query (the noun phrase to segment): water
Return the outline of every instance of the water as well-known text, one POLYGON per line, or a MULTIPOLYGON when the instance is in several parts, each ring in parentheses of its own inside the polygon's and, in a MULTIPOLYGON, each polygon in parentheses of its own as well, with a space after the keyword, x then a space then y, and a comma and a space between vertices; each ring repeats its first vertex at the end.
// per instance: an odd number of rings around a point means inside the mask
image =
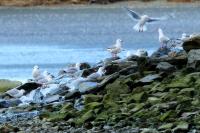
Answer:
MULTIPOLYGON (((42 70, 47 70, 52 73, 57 74, 58 70, 71 63, 86 61, 92 63, 98 62, 102 59, 110 56, 108 52, 105 49, 114 43, 117 38, 124 40, 124 48, 127 50, 135 50, 139 48, 146 48, 151 52, 159 47, 157 28, 161 27, 168 36, 173 37, 180 37, 183 32, 189 33, 197 32, 199 26, 200 14, 200 8, 188 6, 182 7, 165 8, 144 8, 146 9, 135 8, 135 10, 141 13, 144 12, 154 16, 160 16, 172 13, 176 14, 176 18, 160 22, 154 25, 148 25, 148 31, 144 33, 138 33, 132 30, 132 28, 135 23, 127 16, 124 9, 120 8, 79 8, 69 8, 63 7, 51 9, 49 8, 23 8, 19 9, 9 8, 1 8, 0 11, 0 78, 23 80, 31 78, 32 67, 36 64, 40 66, 42 70)), ((124 56, 125 52, 120 55, 120 56, 124 56)))

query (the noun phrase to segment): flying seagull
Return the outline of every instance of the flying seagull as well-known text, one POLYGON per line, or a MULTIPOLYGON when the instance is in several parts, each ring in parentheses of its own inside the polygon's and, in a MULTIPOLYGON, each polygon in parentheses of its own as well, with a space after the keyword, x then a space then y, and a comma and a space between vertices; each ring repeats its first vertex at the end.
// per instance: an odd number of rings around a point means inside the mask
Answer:
POLYGON ((147 28, 145 24, 147 24, 152 23, 158 21, 165 20, 169 17, 165 16, 164 16, 160 18, 154 18, 150 17, 147 15, 141 15, 134 11, 126 7, 124 7, 127 11, 128 15, 135 21, 137 21, 137 24, 132 28, 136 31, 139 32, 143 32, 147 30, 147 28))

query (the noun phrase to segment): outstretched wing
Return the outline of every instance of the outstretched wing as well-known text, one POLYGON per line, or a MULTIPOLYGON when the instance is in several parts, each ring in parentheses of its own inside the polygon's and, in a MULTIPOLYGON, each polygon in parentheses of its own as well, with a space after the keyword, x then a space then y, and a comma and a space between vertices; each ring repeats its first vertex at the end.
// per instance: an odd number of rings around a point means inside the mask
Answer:
POLYGON ((124 7, 127 11, 128 14, 132 19, 137 21, 137 20, 141 19, 141 16, 139 14, 132 10, 126 7, 124 7))
POLYGON ((158 18, 151 18, 149 17, 150 18, 146 21, 149 23, 153 22, 160 21, 168 19, 168 17, 166 16, 158 18))

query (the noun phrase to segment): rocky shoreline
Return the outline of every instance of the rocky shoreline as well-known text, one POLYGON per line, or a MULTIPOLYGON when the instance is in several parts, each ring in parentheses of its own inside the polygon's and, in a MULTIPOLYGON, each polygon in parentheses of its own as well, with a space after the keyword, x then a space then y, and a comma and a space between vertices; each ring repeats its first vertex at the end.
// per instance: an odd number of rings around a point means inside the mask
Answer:
POLYGON ((112 6, 119 5, 127 5, 135 7, 146 7, 146 3, 148 2, 148 6, 174 6, 174 4, 180 5, 180 3, 186 4, 191 4, 195 6, 197 3, 199 6, 199 1, 195 0, 168 0, 164 1, 154 0, 132 0, 134 1, 128 0, 1 0, 0 2, 0 6, 3 7, 25 7, 44 6, 50 7, 55 6, 67 6, 71 7, 73 5, 77 5, 78 7, 82 7, 79 5, 89 6, 87 5, 91 6, 92 4, 97 5, 103 5, 107 7, 110 5, 112 6))
MULTIPOLYGON (((93 67, 86 63, 82 63, 82 77, 86 77, 92 73, 98 70, 99 67, 104 66, 105 74, 101 77, 92 80, 79 83, 78 88, 71 92, 66 83, 67 75, 62 73, 60 78, 54 79, 54 83, 49 83, 44 86, 34 82, 28 82, 17 87, 18 90, 23 89, 28 93, 34 90, 43 90, 52 85, 59 84, 59 87, 53 90, 45 98, 41 99, 35 91, 36 97, 28 104, 21 104, 15 101, 19 98, 14 98, 6 93, 1 93, 0 110, 1 114, 0 119, 1 124, 0 129, 1 133, 16 132, 42 132, 76 133, 83 132, 95 132, 140 133, 196 133, 200 132, 200 117, 199 113, 200 103, 200 93, 199 89, 200 85, 199 79, 200 79, 199 65, 200 57, 200 36, 196 36, 186 40, 183 44, 183 50, 177 54, 170 51, 161 56, 157 53, 164 49, 162 47, 150 57, 133 55, 124 59, 114 58, 107 58, 93 67)), ((11 88, 7 87, 8 91, 11 88)), ((4 92, 6 91, 4 87, 4 92)))

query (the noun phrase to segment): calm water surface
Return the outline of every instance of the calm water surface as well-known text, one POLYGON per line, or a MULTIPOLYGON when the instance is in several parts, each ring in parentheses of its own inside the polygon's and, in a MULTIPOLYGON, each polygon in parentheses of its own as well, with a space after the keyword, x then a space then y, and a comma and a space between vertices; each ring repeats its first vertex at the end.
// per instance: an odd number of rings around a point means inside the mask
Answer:
MULTIPOLYGON (((86 61, 92 63, 98 62, 102 59, 110 56, 108 52, 104 49, 114 43, 117 38, 124 40, 124 49, 133 51, 139 48, 147 48, 151 54, 159 45, 158 40, 157 28, 160 26, 169 37, 179 37, 184 32, 188 33, 199 32, 200 22, 200 8, 196 7, 159 8, 147 8, 143 9, 139 8, 135 8, 136 11, 142 13, 146 13, 152 16, 160 16, 175 13, 176 18, 160 22, 153 25, 148 25, 148 31, 144 33, 137 33, 131 29, 135 23, 125 13, 124 9, 118 8, 105 8, 101 9, 89 8, 83 8, 79 9, 67 8, 60 8, 53 9, 45 8, 36 8, 30 9, 26 8, 20 9, 15 9, 11 8, 7 9, 0 9, 0 79, 4 78, 11 79, 23 80, 31 78, 32 67, 36 64, 40 66, 42 70, 47 70, 57 75, 58 70, 71 63, 86 61)), ((125 52, 119 56, 124 56, 125 52)))

